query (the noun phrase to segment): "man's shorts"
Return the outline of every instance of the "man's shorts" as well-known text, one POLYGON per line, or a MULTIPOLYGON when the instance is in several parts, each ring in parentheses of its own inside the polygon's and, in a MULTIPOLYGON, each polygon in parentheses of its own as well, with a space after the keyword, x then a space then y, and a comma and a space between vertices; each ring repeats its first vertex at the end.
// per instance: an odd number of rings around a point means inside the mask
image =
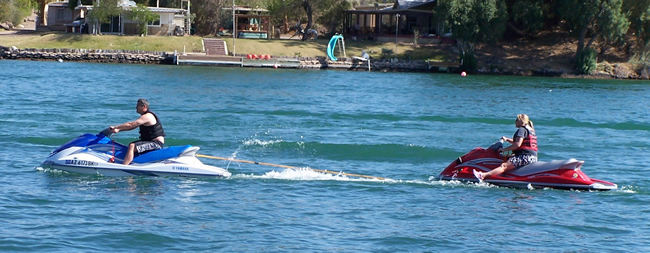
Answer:
POLYGON ((151 151, 156 150, 162 149, 163 145, 161 142, 157 141, 137 141, 133 142, 135 145, 135 151, 134 149, 135 156, 151 151))

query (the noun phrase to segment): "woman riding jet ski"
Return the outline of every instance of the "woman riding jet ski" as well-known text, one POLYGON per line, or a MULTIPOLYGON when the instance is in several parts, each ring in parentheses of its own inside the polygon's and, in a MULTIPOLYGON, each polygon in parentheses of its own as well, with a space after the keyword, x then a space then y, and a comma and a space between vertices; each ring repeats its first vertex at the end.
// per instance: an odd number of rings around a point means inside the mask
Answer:
MULTIPOLYGON (((554 160, 550 162, 539 161, 525 166, 509 170, 499 175, 488 177, 482 181, 501 186, 517 188, 546 188, 582 190, 610 190, 617 189, 617 185, 613 183, 588 177, 580 168, 584 162, 572 158, 567 160, 554 160)), ((488 172, 500 166, 507 157, 502 156, 499 151, 503 145, 503 140, 495 143, 486 149, 480 148, 476 148, 455 160, 439 174, 439 180, 455 180, 467 182, 481 182, 473 173, 474 169, 481 172, 488 172)))
POLYGON ((494 144, 487 149, 477 148, 464 155, 451 164, 439 175, 442 180, 454 180, 487 182, 498 185, 525 188, 542 188, 547 187, 565 189, 596 190, 609 190, 617 188, 616 184, 587 177, 580 169, 584 162, 572 159, 562 161, 542 162, 537 162, 537 139, 532 123, 526 114, 518 114, 515 124, 518 128, 512 139, 503 136, 500 141, 494 144), (501 156, 501 151, 512 151, 514 155, 506 157, 501 156), (503 149, 502 145, 505 140, 513 145, 503 149))
POLYGON ((486 173, 474 170, 474 175, 481 181, 486 177, 495 176, 499 175, 506 171, 533 163, 538 161, 537 150, 538 152, 537 137, 534 128, 533 123, 526 114, 518 114, 514 124, 518 128, 512 139, 503 136, 501 140, 509 142, 511 145, 504 149, 500 150, 501 152, 512 151, 513 155, 506 160, 498 167, 486 173))
POLYGON ((52 152, 48 158, 40 165, 45 168, 58 169, 71 172, 87 174, 97 174, 107 176, 132 176, 136 175, 157 176, 211 177, 228 177, 232 174, 223 168, 203 164, 196 156, 199 147, 189 146, 171 146, 159 150, 151 151, 135 157, 130 165, 123 165, 122 163, 129 148, 110 139, 112 132, 109 128, 96 135, 86 133, 66 143, 52 152))

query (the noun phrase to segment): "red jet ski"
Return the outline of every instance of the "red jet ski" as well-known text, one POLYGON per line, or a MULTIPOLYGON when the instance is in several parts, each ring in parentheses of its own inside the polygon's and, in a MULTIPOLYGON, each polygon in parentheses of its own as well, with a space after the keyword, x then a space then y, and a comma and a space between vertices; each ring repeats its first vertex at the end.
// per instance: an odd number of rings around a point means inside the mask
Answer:
MULTIPOLYGON (((617 189, 617 185, 613 183, 588 177, 580 168, 584 162, 572 158, 567 160, 554 160, 550 162, 544 162, 540 161, 518 168, 508 171, 500 175, 486 178, 484 181, 494 185, 517 188, 550 188, 572 190, 595 190, 604 191, 617 189)), ((455 180, 467 182, 480 182, 474 175, 473 170, 485 172, 489 171, 497 167, 507 159, 499 151, 504 144, 500 141, 495 143, 486 149, 482 148, 476 148, 455 160, 440 173, 439 180, 455 180)))

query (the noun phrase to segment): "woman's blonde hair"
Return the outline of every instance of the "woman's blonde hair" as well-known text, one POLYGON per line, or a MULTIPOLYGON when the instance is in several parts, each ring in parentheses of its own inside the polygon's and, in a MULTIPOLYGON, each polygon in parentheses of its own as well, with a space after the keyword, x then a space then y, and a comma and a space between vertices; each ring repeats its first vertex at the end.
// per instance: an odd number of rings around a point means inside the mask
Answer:
POLYGON ((522 121, 524 125, 527 125, 534 130, 534 126, 532 121, 529 119, 528 115, 524 114, 518 114, 517 117, 518 120, 522 121))

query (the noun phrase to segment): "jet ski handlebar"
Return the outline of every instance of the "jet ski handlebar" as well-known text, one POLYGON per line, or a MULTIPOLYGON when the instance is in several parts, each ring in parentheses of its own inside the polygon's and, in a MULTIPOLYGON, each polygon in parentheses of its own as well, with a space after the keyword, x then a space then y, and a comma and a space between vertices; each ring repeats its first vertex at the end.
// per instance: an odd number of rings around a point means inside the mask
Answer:
POLYGON ((499 152, 503 147, 504 140, 502 138, 498 141, 489 146, 488 149, 495 150, 493 151, 499 152))
POLYGON ((103 130, 98 134, 100 134, 110 138, 113 134, 114 134, 110 128, 107 128, 103 130))

